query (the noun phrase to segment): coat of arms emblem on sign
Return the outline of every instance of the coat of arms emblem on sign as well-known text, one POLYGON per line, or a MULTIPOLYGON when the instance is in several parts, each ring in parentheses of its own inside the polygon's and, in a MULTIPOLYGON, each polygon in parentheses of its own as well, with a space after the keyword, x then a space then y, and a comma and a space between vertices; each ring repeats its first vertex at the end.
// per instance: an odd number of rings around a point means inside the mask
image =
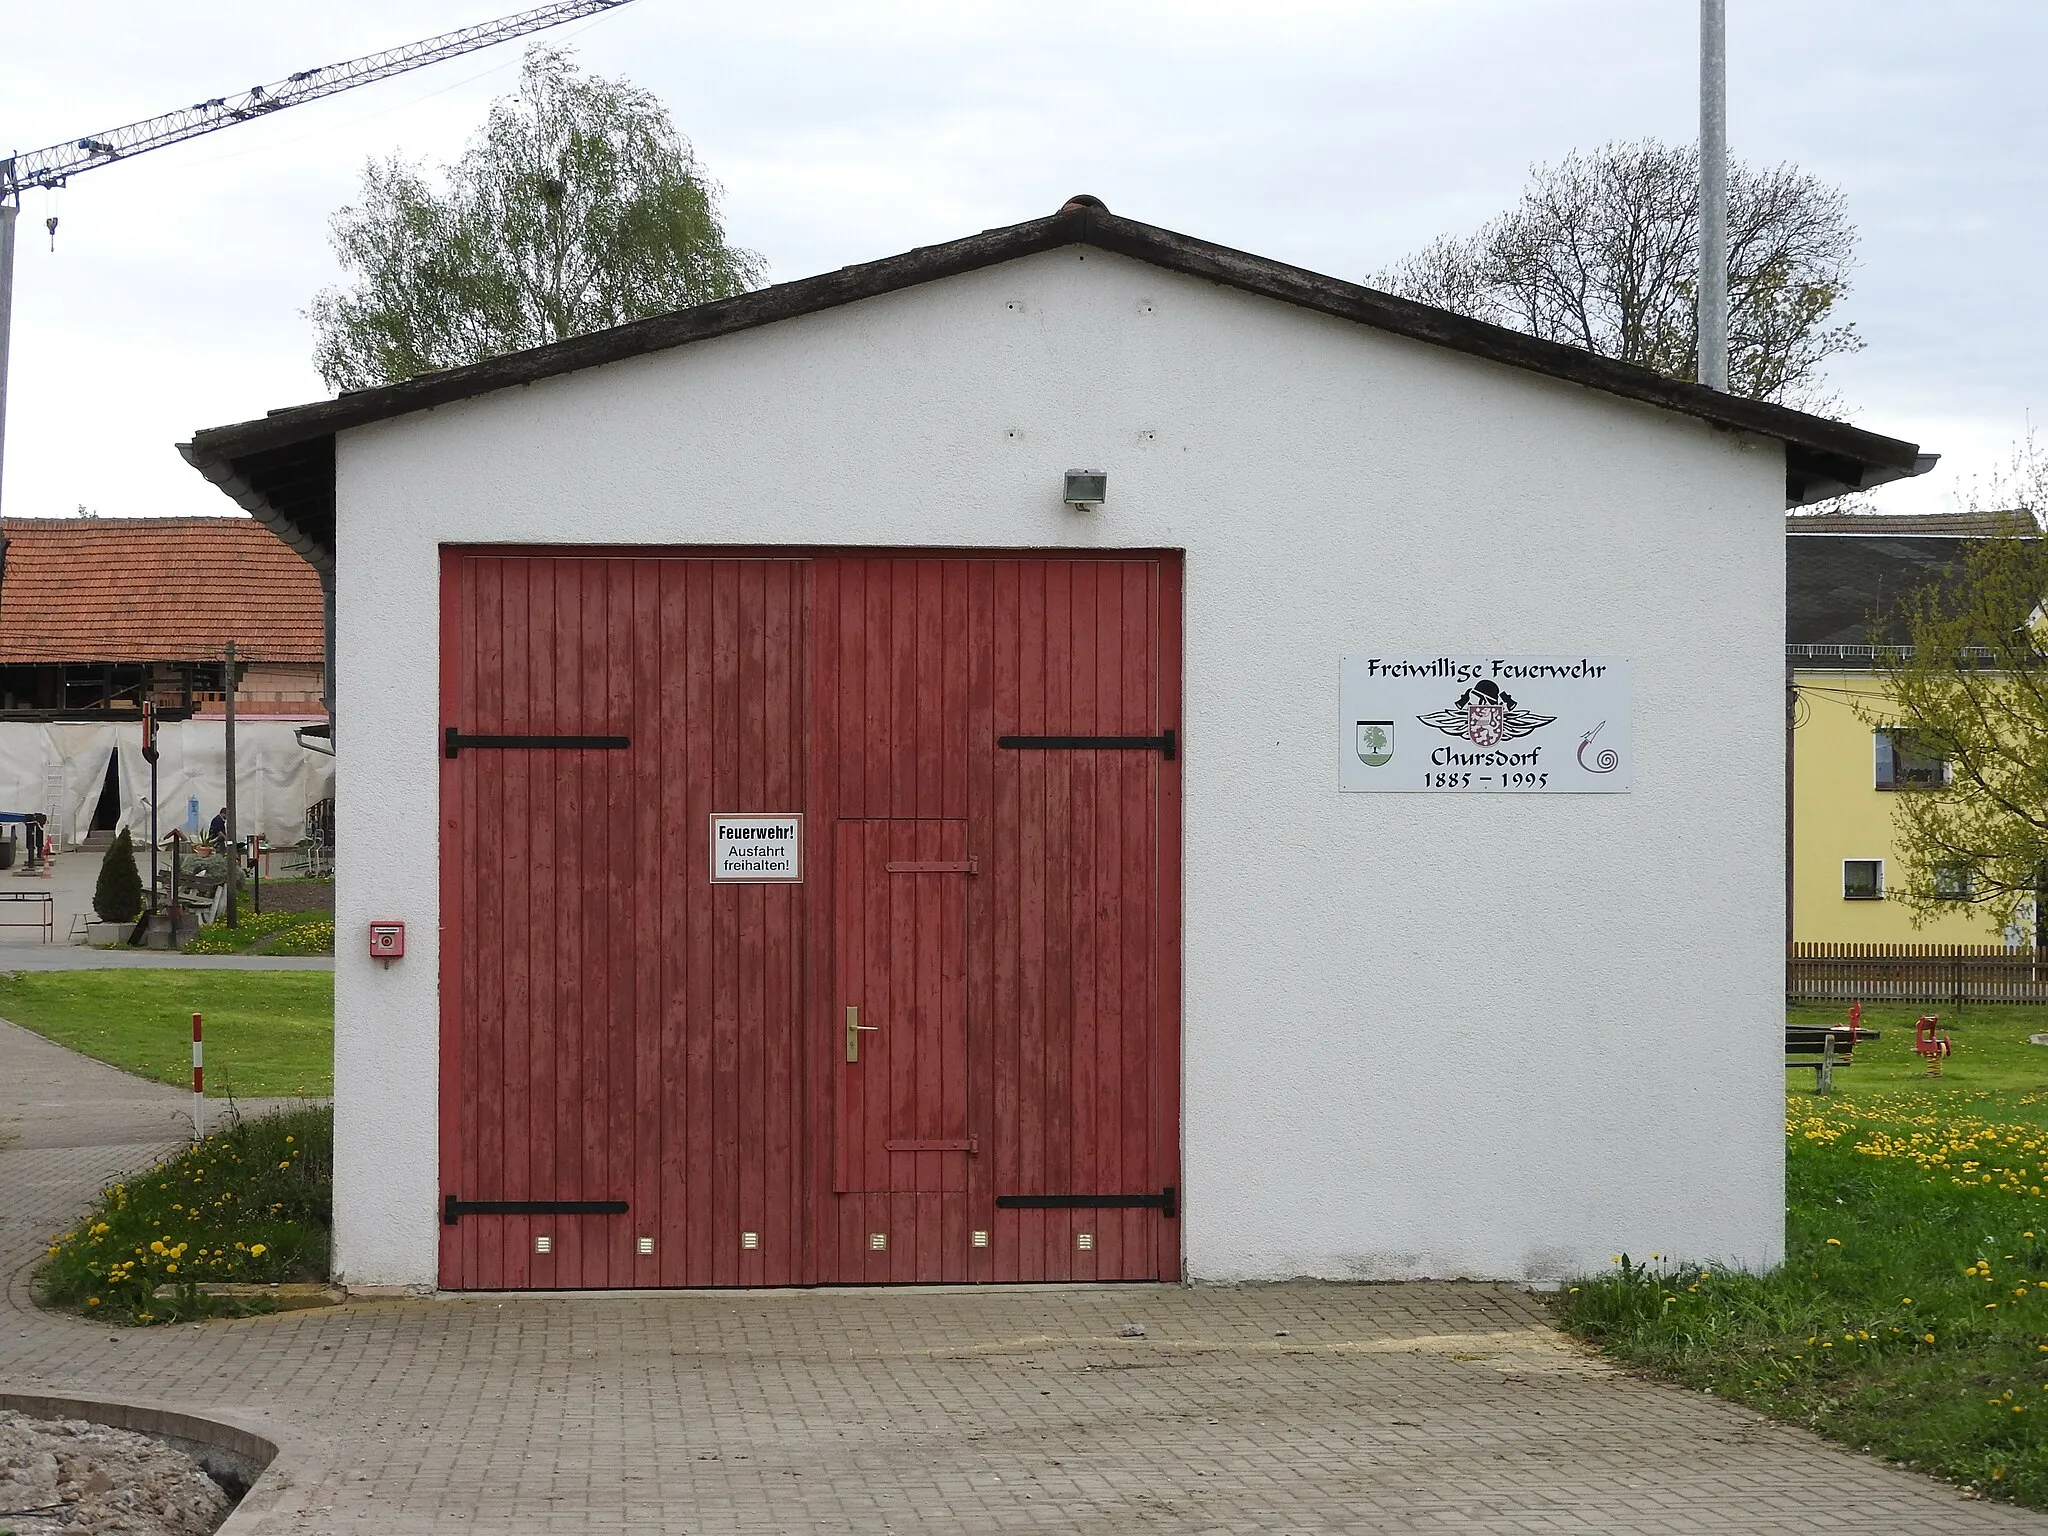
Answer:
POLYGON ((1357 721, 1355 742, 1357 755, 1366 766, 1373 767, 1383 766, 1392 759, 1394 748, 1394 724, 1391 720, 1357 721))

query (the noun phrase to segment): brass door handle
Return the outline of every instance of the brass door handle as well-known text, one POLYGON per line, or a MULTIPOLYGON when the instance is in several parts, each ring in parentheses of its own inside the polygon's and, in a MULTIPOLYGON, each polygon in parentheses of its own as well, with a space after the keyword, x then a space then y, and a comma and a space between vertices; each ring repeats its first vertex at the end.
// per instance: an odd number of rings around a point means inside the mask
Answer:
POLYGON ((847 1006, 846 1011, 846 1062, 857 1063, 859 1059, 859 1033, 878 1031, 880 1026, 864 1025, 859 1023, 859 1006, 847 1006))

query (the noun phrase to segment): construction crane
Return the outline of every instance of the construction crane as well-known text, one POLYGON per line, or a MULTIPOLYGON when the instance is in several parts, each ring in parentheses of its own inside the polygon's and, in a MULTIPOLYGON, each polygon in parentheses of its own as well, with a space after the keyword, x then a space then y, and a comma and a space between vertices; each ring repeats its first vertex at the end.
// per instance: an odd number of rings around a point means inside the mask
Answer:
POLYGON ((61 188, 73 177, 139 155, 500 43, 624 5, 632 0, 562 0, 548 5, 353 60, 295 72, 282 79, 232 96, 214 97, 173 112, 31 152, 0 159, 0 477, 4 477, 4 445, 15 238, 21 191, 30 187, 61 188))

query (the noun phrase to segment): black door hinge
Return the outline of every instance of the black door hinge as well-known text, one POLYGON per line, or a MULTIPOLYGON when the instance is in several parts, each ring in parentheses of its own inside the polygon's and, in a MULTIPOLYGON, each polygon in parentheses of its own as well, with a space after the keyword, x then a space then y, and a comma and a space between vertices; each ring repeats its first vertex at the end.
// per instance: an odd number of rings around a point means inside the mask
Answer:
POLYGON ((626 750, 630 745, 630 738, 622 735, 484 735, 464 734, 456 726, 447 726, 444 735, 444 757, 456 759, 463 749, 489 749, 626 750))
POLYGON ((558 1200, 464 1201, 452 1194, 444 1196, 443 1219, 445 1225, 455 1225, 465 1215, 619 1215, 628 1213, 629 1205, 625 1200, 558 1200))
POLYGON ((1166 761, 1175 761, 1177 754, 1176 732, 1169 727, 1156 737, 1136 736, 1084 736, 1076 735, 1042 736, 1006 735, 997 738, 998 748, 1016 750, 1135 750, 1158 751, 1166 761))
POLYGON ((1039 1194, 999 1195, 994 1203, 1000 1209, 1158 1208, 1169 1220, 1178 1216, 1177 1191, 1174 1186, 1165 1186, 1159 1193, 1089 1194, 1039 1194))

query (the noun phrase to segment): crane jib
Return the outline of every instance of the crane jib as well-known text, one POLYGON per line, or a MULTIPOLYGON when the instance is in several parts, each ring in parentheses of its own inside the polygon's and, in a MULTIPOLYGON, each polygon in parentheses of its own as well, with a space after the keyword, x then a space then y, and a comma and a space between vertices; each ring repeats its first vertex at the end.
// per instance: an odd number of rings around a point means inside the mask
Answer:
POLYGON ((0 198, 15 196, 28 187, 61 187, 71 176, 147 152, 499 43, 628 4, 632 0, 560 0, 551 4, 353 60, 298 71, 275 83, 255 86, 237 95, 210 98, 174 112, 0 160, 0 198))

